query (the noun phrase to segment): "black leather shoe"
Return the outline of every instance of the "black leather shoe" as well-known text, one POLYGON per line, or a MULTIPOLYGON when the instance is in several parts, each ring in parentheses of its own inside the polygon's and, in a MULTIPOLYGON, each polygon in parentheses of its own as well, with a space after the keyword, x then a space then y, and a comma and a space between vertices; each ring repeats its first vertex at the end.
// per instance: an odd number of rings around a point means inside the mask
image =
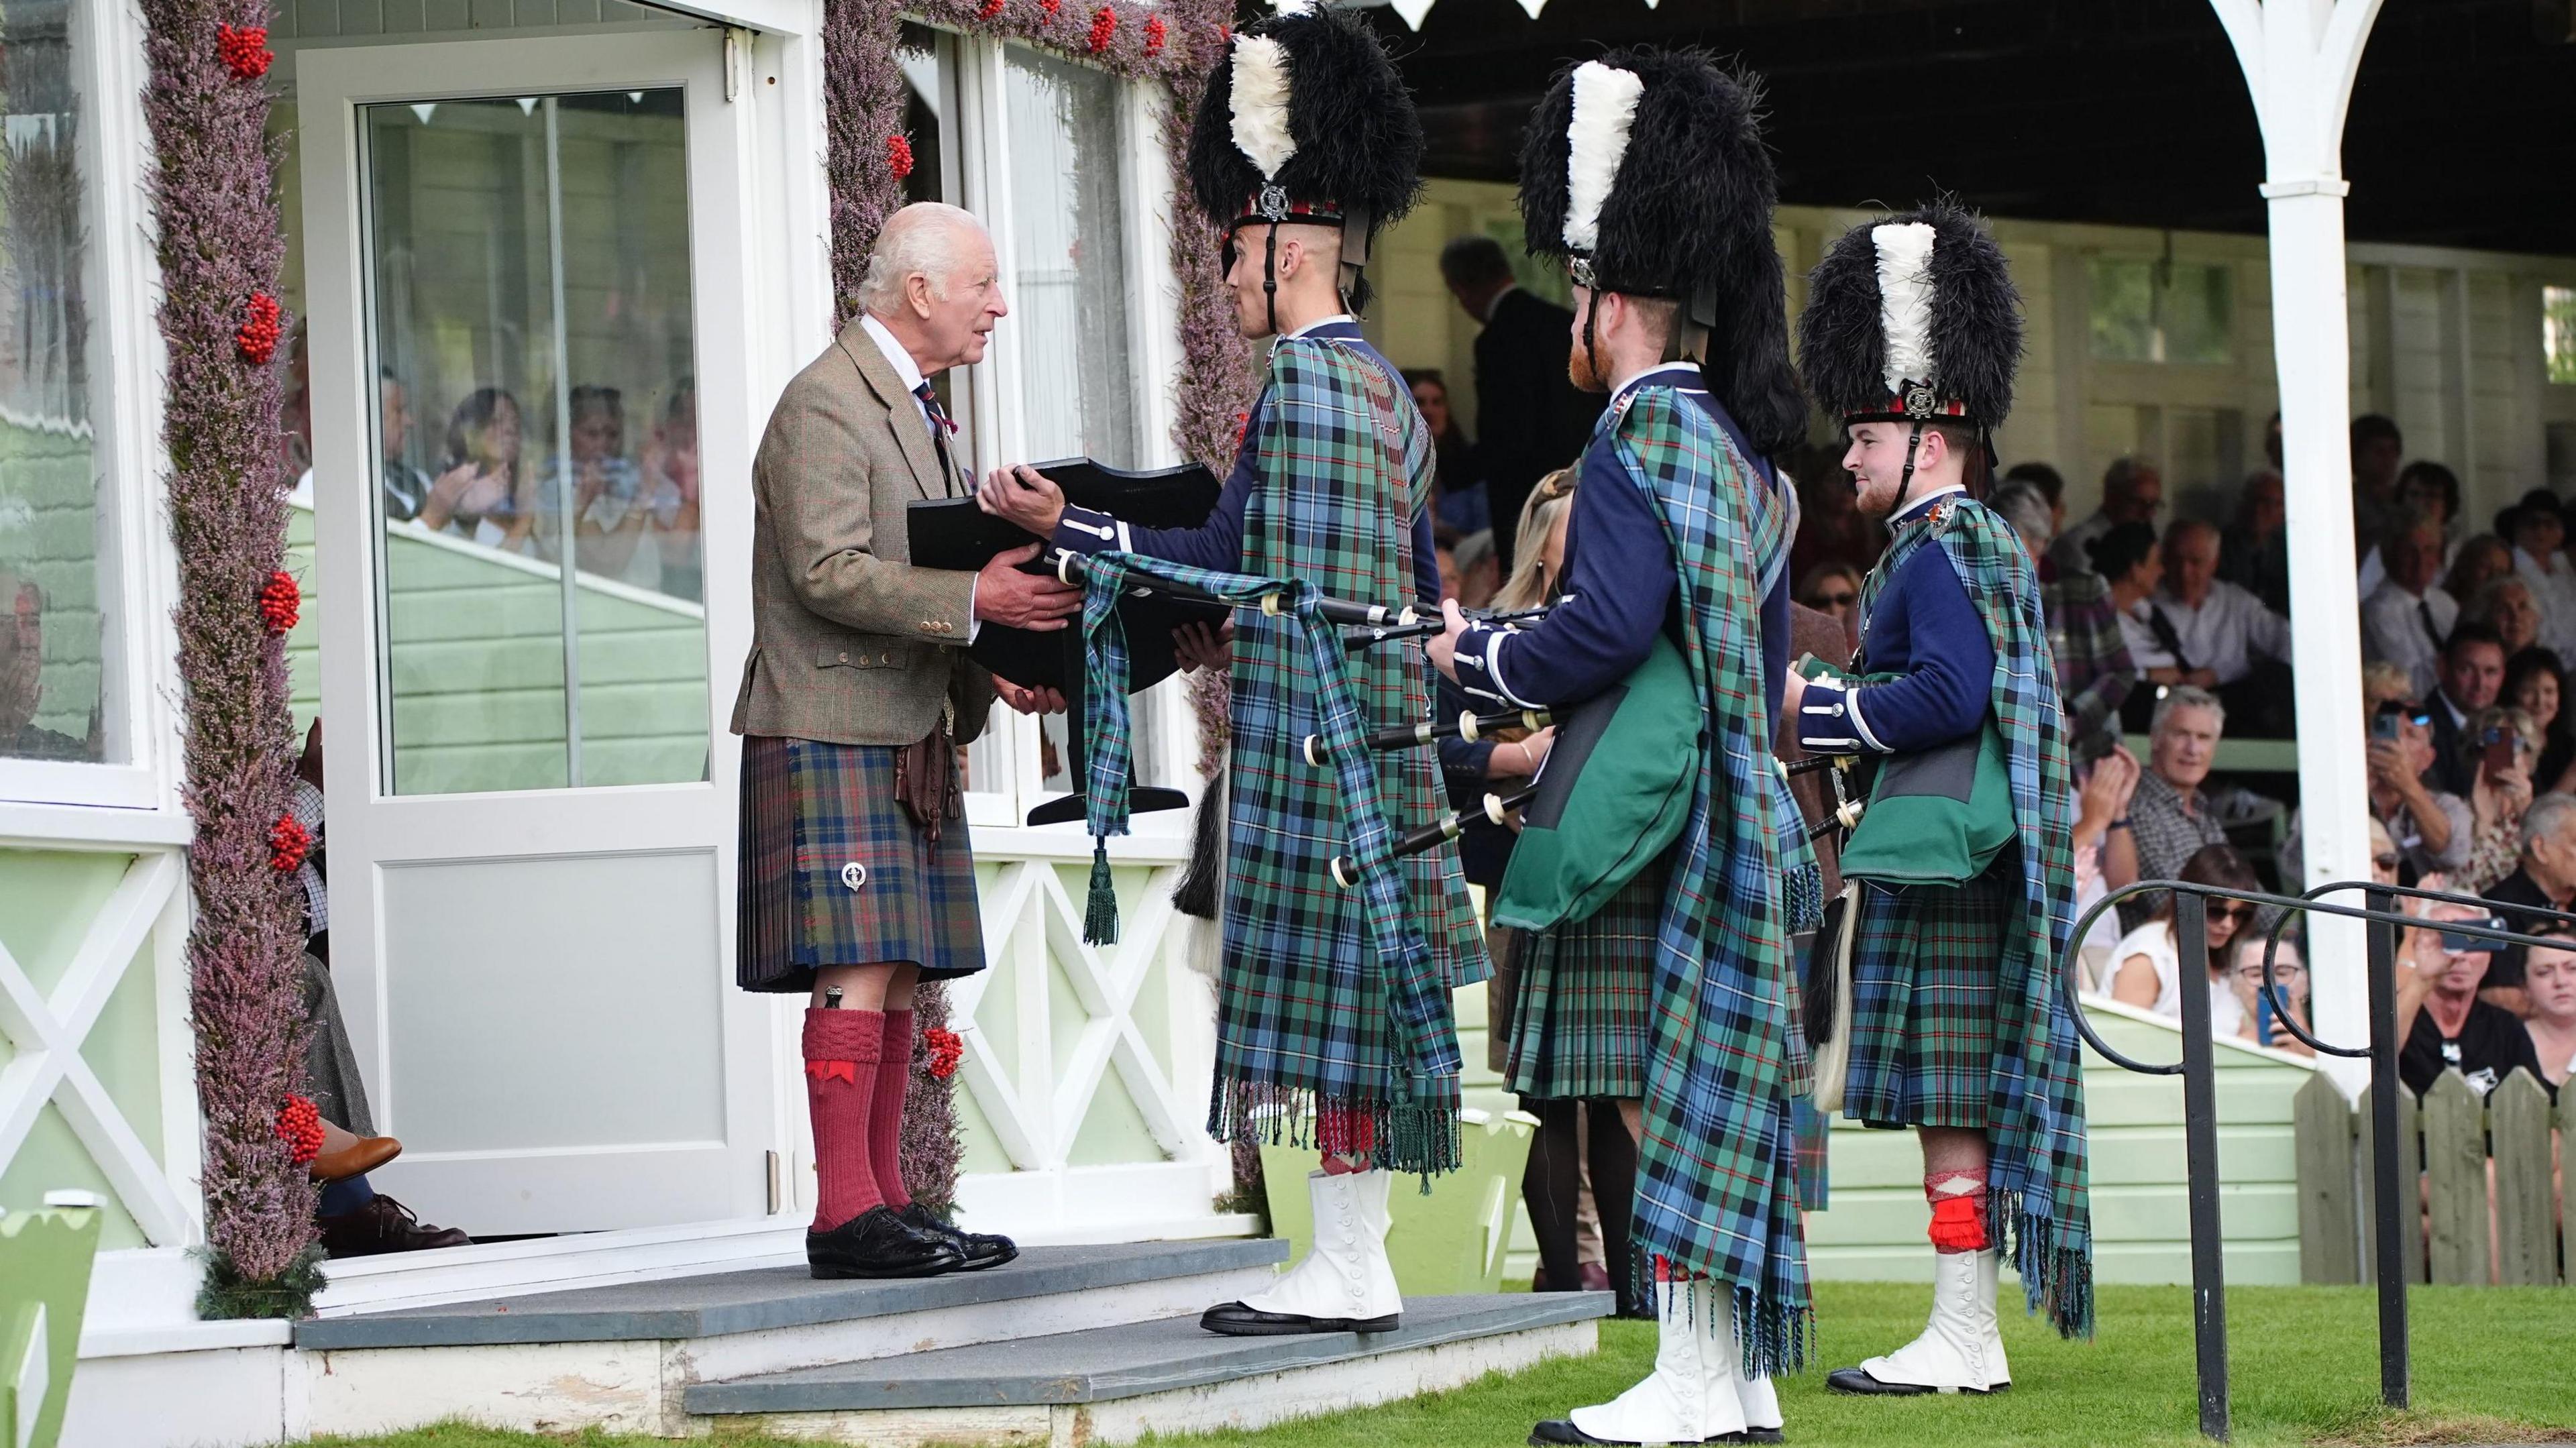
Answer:
POLYGON ((940 1218, 916 1200, 896 1211, 901 1220, 919 1233, 946 1241, 957 1248, 963 1258, 964 1270, 980 1270, 1005 1264, 1018 1257, 1017 1245, 1009 1237, 998 1234, 967 1232, 940 1218))
MULTIPOLYGON (((1552 1445, 1612 1445, 1616 1448, 1638 1448, 1619 1440, 1603 1440, 1588 1435, 1568 1420, 1550 1420, 1537 1424, 1526 1441, 1534 1448, 1548 1448, 1552 1445)), ((1755 1428, 1744 1431, 1721 1434, 1700 1441, 1707 1444, 1781 1444, 1786 1441, 1781 1428, 1755 1428)))
POLYGON ((1369 1333, 1393 1331, 1400 1323, 1400 1313, 1367 1319, 1329 1319, 1254 1310, 1240 1300, 1213 1306, 1202 1315, 1202 1330, 1229 1336, 1262 1336, 1333 1332, 1356 1332, 1369 1333))
POLYGON ((366 1203, 350 1212, 315 1219, 328 1257, 336 1259, 472 1245, 472 1239, 463 1230, 420 1223, 408 1207, 379 1192, 366 1203))
MULTIPOLYGON (((1833 1370, 1826 1379, 1829 1390, 1852 1395, 1905 1396, 1935 1395, 1943 1390, 1924 1385, 1887 1382, 1876 1378, 1860 1367, 1833 1370)), ((1960 1394, 1979 1396, 2004 1392, 2010 1387, 2009 1381, 1986 1389, 1958 1389, 1960 1394)))
POLYGON ((810 1271, 816 1279, 902 1278, 936 1275, 961 1269, 966 1264, 963 1252, 950 1241, 918 1231, 885 1205, 878 1205, 826 1232, 808 1232, 806 1239, 810 1271))

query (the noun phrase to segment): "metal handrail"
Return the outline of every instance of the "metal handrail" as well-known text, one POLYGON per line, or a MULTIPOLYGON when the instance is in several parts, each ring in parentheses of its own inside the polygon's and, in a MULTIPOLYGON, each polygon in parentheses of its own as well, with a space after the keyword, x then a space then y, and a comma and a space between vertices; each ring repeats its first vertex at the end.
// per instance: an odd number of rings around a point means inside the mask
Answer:
MULTIPOLYGON (((2394 1006, 2398 930, 2437 926, 2448 933, 2527 947, 2568 947, 2568 940, 2530 934, 2475 920, 2429 921, 2392 907, 2398 896, 2493 912, 2492 902, 2460 893, 2364 882, 2335 881, 2294 896, 2177 881, 2141 881, 2110 891, 2081 915, 2069 937, 2059 968, 2073 1023, 2086 1045, 2115 1065, 2138 1074, 2184 1078, 2186 1155, 2200 1427, 2214 1441, 2230 1437, 2212 1036, 2209 1005, 2206 903, 2211 897, 2274 907, 2282 912, 2266 934, 2263 991, 2276 1016, 2297 1039, 2325 1055, 2370 1059, 2373 1261, 2377 1289, 2383 1402, 2403 1409, 2410 1396, 2403 1242, 2415 1225, 2405 1212, 2414 1192, 2397 1181, 2398 1042, 2394 1006), (2157 892, 2171 893, 2178 962, 2182 1059, 2164 1064, 2140 1062, 2111 1047, 2093 1028, 2083 1007, 2078 964, 2081 943, 2103 912, 2130 897, 2157 892), (2279 992, 2274 967, 2280 935, 2292 912, 2362 920, 2369 932, 2367 988, 2370 1043, 2358 1048, 2328 1044, 2297 1023, 2279 992), (2365 907, 2325 903, 2320 896, 2349 890, 2365 891, 2365 907)), ((2576 913, 2514 905, 2514 913, 2576 925, 2576 913)))
MULTIPOLYGON (((2368 1059, 2372 1047, 2336 1047, 2311 1034, 2285 1010, 2274 973, 2277 948, 2291 916, 2286 910, 2277 915, 2266 936, 2262 990, 2277 1019, 2291 1035, 2316 1052, 2349 1059, 2368 1059)), ((2297 898, 2311 902, 2326 894, 2355 890, 2414 899, 2492 907, 2494 902, 2455 893, 2373 882, 2339 881, 2313 887, 2297 898)), ((2554 938, 2479 928, 2451 931, 2449 927, 2469 922, 2425 922, 2416 917, 2417 928, 2440 923, 2448 933, 2480 935, 2524 946, 2568 948, 2575 943, 2563 936, 2554 938)), ((2544 917, 2559 923, 2576 926, 2576 912, 2516 904, 2510 907, 2514 915, 2544 917)))

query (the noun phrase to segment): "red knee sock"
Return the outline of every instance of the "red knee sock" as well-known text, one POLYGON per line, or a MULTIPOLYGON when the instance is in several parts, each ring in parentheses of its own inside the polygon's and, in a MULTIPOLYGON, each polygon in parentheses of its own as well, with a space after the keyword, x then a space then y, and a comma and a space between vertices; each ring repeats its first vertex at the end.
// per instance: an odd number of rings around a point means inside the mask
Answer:
POLYGON ((882 1044, 868 1126, 871 1162, 876 1185, 887 1205, 900 1209, 912 1202, 903 1180, 899 1159, 900 1133, 911 1064, 915 1015, 911 1009, 883 1012, 882 1044))
POLYGON ((878 1092, 880 1054, 884 1037, 884 1017, 877 1011, 808 1008, 802 1035, 819 1193, 813 1230, 826 1232, 885 1202, 874 1175, 870 1146, 871 1105, 878 1092))
POLYGON ((1982 1251, 1990 1244, 1985 1218, 1987 1182, 1983 1174, 1953 1170, 1927 1175, 1923 1188, 1933 1210, 1928 1236, 1937 1253, 1982 1251))

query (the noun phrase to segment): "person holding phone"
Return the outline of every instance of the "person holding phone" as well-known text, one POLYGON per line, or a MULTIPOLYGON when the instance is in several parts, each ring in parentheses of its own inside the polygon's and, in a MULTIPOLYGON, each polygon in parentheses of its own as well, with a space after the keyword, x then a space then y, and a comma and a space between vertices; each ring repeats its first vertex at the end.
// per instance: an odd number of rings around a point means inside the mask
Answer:
POLYGON ((2461 889, 2479 894, 2511 873, 2518 863, 2523 819, 2533 797, 2531 767, 2539 748, 2541 735, 2530 715, 2517 707, 2495 706, 2475 713, 2459 745, 2475 773, 2469 801, 2474 822, 2468 856, 2454 878, 2461 889))
POLYGON ((2230 963, 2228 981, 2241 1013, 2238 1037, 2243 1040, 2311 1058, 2315 1052, 2281 1024, 2281 1012, 2275 1009, 2276 997, 2297 1026, 2311 1030, 2310 983, 2300 944, 2294 935, 2284 934, 2272 954, 2272 993, 2264 990, 2265 957, 2269 939, 2264 933, 2248 930, 2232 942, 2226 956, 2230 963))
POLYGON ((2408 690, 2403 672, 2388 664, 2372 664, 2364 672, 2365 698, 2370 707, 2371 735, 2365 756, 2372 815, 2384 824, 2415 874, 2458 871, 2467 861, 2476 823, 2468 803, 2458 795, 2436 787, 2428 777, 2437 764, 2433 712, 2404 701, 2408 690))
POLYGON ((2413 931, 2398 959, 2396 1017, 2401 1046, 2398 1065, 2401 1081, 2420 1097, 2447 1071, 2457 1071, 2483 1097, 2517 1067, 2529 1070, 2535 1079, 2546 1080, 2530 1035, 2517 1015, 2479 999, 2479 989, 2503 944, 2441 927, 2454 924, 2503 925, 2495 915, 2467 906, 2437 901, 2425 911, 2427 927, 2413 931))

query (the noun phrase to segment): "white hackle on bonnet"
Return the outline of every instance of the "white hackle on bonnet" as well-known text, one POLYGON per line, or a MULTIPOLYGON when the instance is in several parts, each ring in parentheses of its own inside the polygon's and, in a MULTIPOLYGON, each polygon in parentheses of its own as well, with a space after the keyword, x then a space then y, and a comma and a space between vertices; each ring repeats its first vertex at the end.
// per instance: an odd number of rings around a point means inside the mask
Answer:
POLYGON ((1930 269, 1936 231, 1929 223, 1913 223, 1875 225, 1871 234, 1875 248, 1881 304, 1881 320, 1885 341, 1884 380, 1890 395, 1903 395, 1907 383, 1935 383, 1930 335, 1934 289, 1930 269))
POLYGON ((1231 130, 1234 143, 1268 182, 1294 157, 1297 147, 1290 130, 1290 82, 1286 47, 1268 36, 1240 35, 1234 38, 1231 62, 1231 130))
POLYGON ((1578 252, 1591 252, 1598 243, 1600 214, 1609 197, 1629 145, 1630 133, 1644 85, 1637 73, 1589 60, 1574 71, 1569 124, 1568 207, 1562 233, 1565 244, 1578 252))

